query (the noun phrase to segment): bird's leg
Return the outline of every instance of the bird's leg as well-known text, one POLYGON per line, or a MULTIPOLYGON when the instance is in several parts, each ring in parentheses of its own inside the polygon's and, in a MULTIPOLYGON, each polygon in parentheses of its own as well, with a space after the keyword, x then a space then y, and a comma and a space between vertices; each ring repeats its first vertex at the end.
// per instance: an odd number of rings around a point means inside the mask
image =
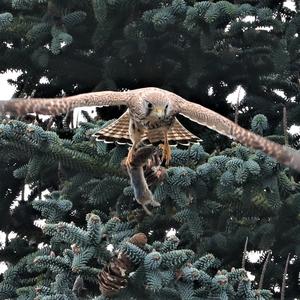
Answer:
POLYGON ((134 122, 135 121, 130 120, 129 125, 129 135, 132 142, 132 147, 130 148, 129 149, 128 155, 126 160, 126 164, 127 166, 131 166, 134 158, 134 156, 138 148, 141 143, 141 141, 143 133, 143 129, 138 127, 134 122))
POLYGON ((162 161, 165 161, 165 165, 168 166, 170 162, 171 158, 171 153, 172 153, 168 140, 168 130, 164 130, 164 143, 162 147, 163 152, 162 155, 162 161))
POLYGON ((133 143, 132 147, 129 148, 129 151, 126 159, 126 163, 124 163, 128 166, 131 166, 134 158, 134 155, 137 149, 138 149, 137 144, 133 143))

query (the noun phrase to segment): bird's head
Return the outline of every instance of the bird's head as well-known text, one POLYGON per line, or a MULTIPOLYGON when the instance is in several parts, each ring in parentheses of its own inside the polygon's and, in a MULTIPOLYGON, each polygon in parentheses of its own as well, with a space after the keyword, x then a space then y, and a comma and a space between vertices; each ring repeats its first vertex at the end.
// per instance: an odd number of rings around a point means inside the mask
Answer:
POLYGON ((164 99, 164 101, 156 98, 148 98, 143 100, 143 112, 146 119, 166 121, 174 117, 172 113, 170 103, 164 99))

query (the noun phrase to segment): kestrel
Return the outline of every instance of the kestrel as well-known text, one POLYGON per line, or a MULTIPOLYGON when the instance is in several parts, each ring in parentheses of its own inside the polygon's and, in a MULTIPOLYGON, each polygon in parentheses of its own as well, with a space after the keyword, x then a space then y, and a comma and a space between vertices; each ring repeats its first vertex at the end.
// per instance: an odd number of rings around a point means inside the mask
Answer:
POLYGON ((113 106, 125 105, 128 107, 128 111, 106 129, 101 130, 95 135, 100 139, 104 139, 110 136, 113 138, 129 138, 132 143, 132 147, 128 155, 128 163, 132 162, 132 156, 144 140, 147 139, 152 143, 160 140, 164 141, 163 154, 163 158, 168 162, 171 156, 171 152, 169 144, 169 140, 182 141, 193 140, 197 140, 197 137, 193 135, 182 126, 176 118, 178 114, 182 115, 221 134, 231 138, 246 146, 262 151, 276 159, 281 163, 294 169, 300 172, 300 153, 295 150, 270 141, 243 128, 217 113, 200 105, 188 101, 174 93, 161 89, 152 87, 144 88, 121 92, 113 91, 104 91, 88 93, 68 97, 44 99, 40 98, 30 99, 13 99, 8 101, 0 102, 0 112, 13 112, 19 114, 34 112, 44 114, 58 114, 66 112, 76 107, 85 106, 113 106), (121 134, 112 133, 118 125, 122 129, 121 134))

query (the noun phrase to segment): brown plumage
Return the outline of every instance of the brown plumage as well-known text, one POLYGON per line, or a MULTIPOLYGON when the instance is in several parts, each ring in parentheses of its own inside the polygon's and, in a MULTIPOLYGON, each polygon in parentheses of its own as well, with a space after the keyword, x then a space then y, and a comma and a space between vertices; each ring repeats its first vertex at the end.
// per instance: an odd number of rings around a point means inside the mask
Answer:
POLYGON ((0 103, 0 111, 5 112, 7 111, 22 114, 30 112, 49 114, 56 114, 65 112, 76 107, 85 106, 97 106, 128 105, 130 119, 129 124, 129 136, 132 143, 132 149, 129 158, 136 151, 142 141, 145 131, 159 128, 163 136, 159 139, 163 140, 166 146, 163 152, 165 158, 170 160, 170 150, 168 144, 168 132, 172 127, 176 119, 176 114, 181 114, 200 124, 212 129, 241 143, 252 148, 260 150, 273 157, 282 163, 296 170, 300 171, 300 153, 295 150, 275 143, 244 129, 221 115, 198 104, 190 102, 171 92, 157 88, 149 87, 123 92, 119 92, 107 91, 83 94, 59 99, 31 99, 27 100, 17 99, 0 103))
MULTIPOLYGON (((97 140, 104 141, 108 143, 112 142, 116 142, 120 144, 132 144, 129 134, 129 130, 130 116, 129 111, 127 111, 116 120, 107 126, 100 130, 94 134, 97 140)), ((190 132, 176 119, 168 131, 168 138, 169 144, 180 144, 187 145, 191 143, 195 143, 201 141, 201 139, 190 132)), ((157 128, 152 130, 148 129, 145 130, 142 136, 141 141, 146 144, 154 144, 159 142, 163 142, 163 133, 161 128, 157 128)))

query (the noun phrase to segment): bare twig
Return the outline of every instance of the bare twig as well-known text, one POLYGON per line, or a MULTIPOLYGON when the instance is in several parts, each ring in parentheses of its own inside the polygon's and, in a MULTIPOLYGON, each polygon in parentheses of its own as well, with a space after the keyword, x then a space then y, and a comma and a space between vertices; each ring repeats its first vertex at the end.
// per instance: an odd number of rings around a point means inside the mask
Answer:
POLYGON ((284 137, 285 145, 288 145, 288 133, 287 118, 287 110, 285 105, 283 108, 283 127, 284 137))
POLYGON ((21 200, 24 201, 25 201, 25 182, 22 188, 21 195, 21 200))
POLYGON ((72 291, 78 296, 80 296, 86 289, 84 285, 84 282, 81 276, 79 276, 81 275, 77 276, 75 281, 73 285, 72 291))
POLYGON ((261 290, 263 286, 264 275, 265 275, 266 270, 269 260, 271 254, 271 250, 268 250, 267 252, 267 256, 264 263, 260 279, 258 289, 261 290))
POLYGON ((6 248, 9 242, 8 234, 6 232, 5 237, 5 246, 6 248))
MULTIPOLYGON (((63 126, 65 130, 69 130, 71 128, 73 129, 74 128, 73 124, 73 120, 74 110, 69 110, 63 119, 63 126)), ((78 127, 78 117, 77 115, 76 128, 78 127)))
POLYGON ((41 200, 42 198, 42 186, 41 181, 40 179, 38 184, 39 186, 39 194, 38 199, 41 200))
POLYGON ((287 258, 284 271, 283 275, 282 286, 281 291, 281 295, 280 299, 283 300, 285 299, 285 294, 286 280, 288 268, 289 260, 290 262, 290 253, 289 253, 287 258))
POLYGON ((92 119, 88 112, 84 110, 81 110, 81 113, 86 120, 88 122, 92 122, 92 119))
POLYGON ((47 126, 46 130, 49 131, 51 128, 54 122, 54 117, 52 116, 47 120, 48 124, 47 122, 47 126))
POLYGON ((237 100, 235 107, 235 123, 238 124, 239 109, 240 103, 240 96, 241 86, 239 86, 237 100))
POLYGON ((245 264, 247 252, 248 241, 248 237, 247 237, 245 242, 243 254, 242 261, 242 268, 246 269, 245 268, 245 264))

